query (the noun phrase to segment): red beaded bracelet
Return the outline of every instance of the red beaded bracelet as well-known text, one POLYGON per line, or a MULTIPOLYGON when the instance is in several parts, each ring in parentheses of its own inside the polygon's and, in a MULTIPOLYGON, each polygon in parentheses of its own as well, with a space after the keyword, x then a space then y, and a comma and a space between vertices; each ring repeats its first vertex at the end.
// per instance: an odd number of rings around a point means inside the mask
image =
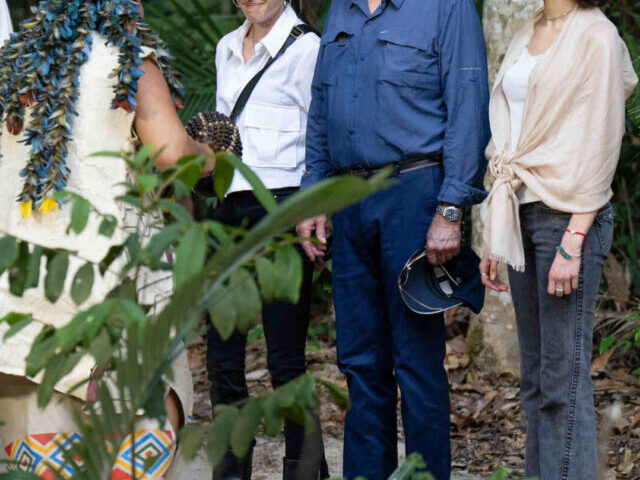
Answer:
POLYGON ((579 235, 585 238, 585 243, 587 250, 588 253, 592 253, 591 252, 587 239, 586 241, 587 235, 588 234, 574 230, 567 228, 566 227, 566 232, 571 234, 574 235, 579 235))

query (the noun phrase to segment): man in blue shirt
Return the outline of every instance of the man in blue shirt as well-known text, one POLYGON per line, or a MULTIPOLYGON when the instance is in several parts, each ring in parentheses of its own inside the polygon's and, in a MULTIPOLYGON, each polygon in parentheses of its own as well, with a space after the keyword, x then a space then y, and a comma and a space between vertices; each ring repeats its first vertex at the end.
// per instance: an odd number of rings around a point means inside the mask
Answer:
MULTIPOLYGON (((482 182, 486 167, 483 151, 489 139, 487 62, 482 29, 472 0, 333 0, 322 40, 313 85, 313 97, 308 120, 306 172, 302 182, 303 188, 330 176, 347 173, 368 176, 380 167, 395 164, 395 186, 333 216, 333 272, 339 366, 347 377, 352 405, 345 420, 344 474, 349 480, 361 475, 369 480, 386 479, 397 466, 397 386, 401 390, 403 423, 408 453, 421 452, 436 480, 450 478, 449 400, 447 376, 443 366, 445 351, 445 327, 442 315, 423 317, 408 310, 399 294, 398 277, 407 259, 426 244, 430 263, 440 264, 458 254, 461 241, 461 207, 481 202, 485 196, 482 182)), ((319 217, 303 221, 297 228, 301 237, 315 235, 324 243, 327 236, 327 218, 319 217)), ((326 247, 306 242, 304 248, 312 260, 322 259, 326 247)))

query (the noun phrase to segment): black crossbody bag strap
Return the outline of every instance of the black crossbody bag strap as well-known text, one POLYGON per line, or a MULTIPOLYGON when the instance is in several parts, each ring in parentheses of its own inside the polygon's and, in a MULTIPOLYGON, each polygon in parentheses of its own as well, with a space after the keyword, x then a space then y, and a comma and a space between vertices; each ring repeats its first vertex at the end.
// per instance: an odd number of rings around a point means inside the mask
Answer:
POLYGON ((314 29, 305 24, 300 24, 293 27, 286 41, 276 55, 268 61, 264 67, 252 78, 244 88, 238 98, 230 115, 231 120, 236 123, 238 117, 246 105, 253 91, 264 74, 275 61, 282 56, 291 45, 298 39, 308 33, 316 33, 314 29))

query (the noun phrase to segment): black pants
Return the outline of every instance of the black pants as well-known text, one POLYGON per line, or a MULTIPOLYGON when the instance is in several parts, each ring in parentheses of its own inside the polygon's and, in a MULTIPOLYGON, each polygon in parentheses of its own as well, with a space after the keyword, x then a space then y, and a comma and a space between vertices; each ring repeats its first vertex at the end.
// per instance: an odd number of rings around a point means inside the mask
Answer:
MULTIPOLYGON (((295 305, 287 302, 279 301, 263 305, 262 320, 267 347, 267 363, 273 387, 278 388, 306 372, 305 348, 309 323, 312 287, 313 266, 304 252, 300 251, 303 261, 303 279, 299 303, 295 305)), ((210 328, 208 335, 207 363, 209 379, 211 383, 211 405, 234 403, 249 396, 245 375, 245 361, 247 337, 236 330, 226 342, 222 340, 215 328, 210 328)), ((250 228, 266 215, 266 211, 249 191, 229 195, 216 209, 211 218, 227 225, 250 228)), ((304 428, 288 420, 285 424, 286 452, 287 459, 299 459, 304 441, 304 428)), ((297 189, 275 190, 274 196, 278 202, 283 201, 297 189)))

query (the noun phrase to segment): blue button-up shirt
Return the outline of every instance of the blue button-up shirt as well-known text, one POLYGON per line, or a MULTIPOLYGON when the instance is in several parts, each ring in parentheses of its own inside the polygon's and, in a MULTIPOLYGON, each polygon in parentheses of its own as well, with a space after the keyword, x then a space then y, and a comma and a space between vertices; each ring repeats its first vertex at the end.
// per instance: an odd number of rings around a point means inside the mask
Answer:
POLYGON ((458 205, 480 203, 486 195, 482 183, 486 167, 484 151, 490 136, 488 116, 488 81, 485 42, 480 22, 472 0, 384 0, 375 13, 370 13, 367 0, 334 0, 327 19, 315 72, 307 133, 306 172, 302 180, 303 188, 346 169, 377 168, 421 154, 442 152, 445 176, 437 200, 458 205))

